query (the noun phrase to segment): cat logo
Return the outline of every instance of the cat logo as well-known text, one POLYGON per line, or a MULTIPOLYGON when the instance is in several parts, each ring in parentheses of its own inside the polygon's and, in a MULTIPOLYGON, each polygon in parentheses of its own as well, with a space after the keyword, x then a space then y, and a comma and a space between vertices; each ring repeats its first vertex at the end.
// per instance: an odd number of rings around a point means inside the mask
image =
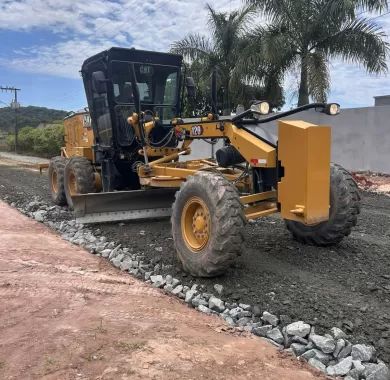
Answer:
POLYGON ((203 135, 203 127, 200 125, 194 125, 196 126, 192 126, 191 131, 191 135, 194 136, 199 136, 203 135))

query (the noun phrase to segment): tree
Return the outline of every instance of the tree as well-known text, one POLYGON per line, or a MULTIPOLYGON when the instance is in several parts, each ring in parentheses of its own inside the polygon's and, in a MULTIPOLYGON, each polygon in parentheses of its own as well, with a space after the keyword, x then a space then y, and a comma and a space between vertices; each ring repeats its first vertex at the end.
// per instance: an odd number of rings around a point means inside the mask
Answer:
POLYGON ((387 8, 387 0, 247 0, 247 3, 257 7, 266 19, 268 25, 258 27, 252 35, 252 50, 261 55, 284 72, 298 67, 300 72, 298 106, 309 103, 310 96, 316 101, 325 101, 329 92, 330 84, 329 63, 331 59, 339 58, 346 62, 360 64, 370 73, 381 73, 387 71, 386 58, 388 51, 388 45, 384 40, 385 35, 381 28, 372 20, 362 17, 366 11, 381 12, 387 8))
MULTIPOLYGON (((243 70, 245 58, 242 53, 248 45, 247 35, 249 29, 249 25, 255 13, 255 7, 250 5, 230 13, 218 12, 209 5, 207 5, 209 16, 209 25, 211 30, 211 34, 210 38, 197 34, 189 34, 184 39, 174 42, 171 49, 172 52, 183 55, 185 59, 189 61, 191 72, 197 71, 200 85, 203 93, 207 89, 211 74, 214 69, 217 71, 219 85, 219 93, 223 93, 223 104, 224 114, 229 114, 232 110, 234 102, 246 103, 248 100, 246 91, 242 91, 249 85, 259 90, 264 78, 256 75, 259 73, 253 73, 254 80, 250 83, 246 83, 247 74, 243 70)), ((281 88, 279 83, 274 83, 275 87, 281 88)))

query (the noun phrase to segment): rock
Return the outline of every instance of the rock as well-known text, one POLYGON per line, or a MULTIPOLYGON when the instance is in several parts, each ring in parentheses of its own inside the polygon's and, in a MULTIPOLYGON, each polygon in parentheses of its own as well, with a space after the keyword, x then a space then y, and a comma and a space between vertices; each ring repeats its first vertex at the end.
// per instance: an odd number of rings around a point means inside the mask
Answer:
POLYGON ((156 288, 162 288, 165 284, 165 279, 163 278, 160 282, 159 280, 154 282, 153 281, 153 286, 156 288))
POLYGON ((199 306, 199 305, 208 306, 208 302, 202 298, 200 294, 197 294, 192 300, 192 304, 195 308, 199 306))
POLYGON ((262 316, 261 319, 266 322, 267 322, 273 326, 277 326, 279 322, 279 320, 275 315, 268 313, 270 312, 265 311, 262 316))
POLYGON ((203 305, 200 305, 196 308, 200 311, 207 314, 211 314, 211 310, 207 307, 203 305))
POLYGON ((239 318, 240 313, 243 311, 240 307, 236 307, 232 309, 229 312, 230 316, 235 319, 239 318))
POLYGON ((238 313, 237 317, 239 318, 248 317, 252 317, 252 313, 249 311, 242 311, 238 313))
POLYGON ((232 319, 229 315, 225 315, 224 317, 223 315, 224 320, 231 326, 235 326, 235 321, 234 323, 233 317, 232 319))
POLYGON ((365 366, 363 365, 362 364, 360 360, 353 360, 352 363, 352 369, 349 373, 351 376, 357 379, 358 379, 362 376, 360 376, 363 372, 365 370, 365 366))
POLYGON ((308 324, 301 321, 297 321, 299 322, 294 322, 286 326, 286 331, 288 335, 294 336, 298 336, 302 338, 305 338, 310 332, 310 328, 312 327, 308 324))
POLYGON ((212 310, 219 312, 223 312, 225 309, 224 302, 221 300, 213 296, 209 298, 209 308, 212 310))
POLYGON ((179 284, 180 284, 180 280, 176 279, 177 278, 173 278, 172 281, 172 283, 171 283, 174 288, 179 284))
POLYGON ((213 295, 213 294, 205 292, 204 294, 203 292, 203 298, 207 300, 208 301, 213 295))
POLYGON ((308 361, 309 359, 314 358, 316 353, 315 353, 314 349, 310 349, 308 350, 304 353, 301 355, 301 359, 302 358, 308 361))
POLYGON ((185 294, 185 302, 187 303, 191 303, 192 300, 198 292, 196 289, 192 289, 188 290, 185 294))
POLYGON ((128 260, 126 260, 121 263, 120 268, 123 271, 127 271, 132 268, 132 262, 128 260))
POLYGON ((112 260, 111 259, 111 263, 116 267, 119 268, 122 262, 120 259, 116 258, 112 260))
POLYGON ((265 325, 263 326, 254 328, 253 331, 254 334, 261 337, 265 337, 267 336, 267 332, 271 330, 274 327, 271 325, 265 325))
POLYGON ((215 284, 214 287, 215 290, 220 296, 223 292, 224 287, 223 286, 219 284, 215 284))
POLYGON ((355 378, 349 375, 348 374, 345 378, 344 376, 344 380, 357 380, 355 378))
POLYGON ((172 292, 173 288, 171 284, 167 284, 164 286, 164 290, 166 290, 168 292, 172 292))
POLYGON ((279 344, 283 344, 284 342, 284 337, 281 331, 277 328, 273 328, 266 333, 266 336, 279 344))
POLYGON ((374 347, 372 346, 367 345, 363 344, 357 344, 352 346, 352 352, 351 350, 352 359, 355 360, 359 360, 363 362, 368 362, 373 361, 374 358, 375 360, 376 355, 376 351, 374 347))
POLYGON ((182 293, 183 289, 183 286, 181 285, 176 286, 172 291, 172 294, 176 295, 180 295, 178 294, 182 293))
POLYGON ((145 280, 149 280, 153 272, 145 272, 144 276, 145 280))
POLYGON ((352 366, 352 358, 353 357, 349 356, 348 357, 343 359, 338 363, 335 365, 328 366, 326 370, 326 373, 331 376, 343 376, 345 375, 351 370, 352 366))
POLYGON ((240 318, 237 322, 237 325, 242 327, 246 325, 250 322, 250 318, 246 317, 242 317, 244 318, 240 318))
POLYGON ((308 360, 309 365, 310 365, 318 370, 322 371, 320 372, 325 372, 326 370, 326 366, 318 360, 314 358, 312 358, 308 360))
POLYGON ((172 284, 173 278, 171 275, 167 275, 165 279, 167 284, 172 284))
POLYGON ((332 327, 330 331, 331 336, 336 340, 343 339, 347 339, 347 335, 339 328, 335 327, 332 327))
POLYGON ((45 220, 47 213, 46 211, 41 210, 39 211, 33 212, 33 218, 39 222, 43 222, 45 220))
POLYGON ((151 279, 152 283, 159 282, 161 283, 163 280, 163 276, 161 275, 152 275, 150 278, 150 281, 151 279))
POLYGON ((262 315, 260 306, 256 305, 253 308, 253 315, 256 317, 260 317, 262 315))
POLYGON ((101 256, 106 258, 109 257, 110 253, 111 253, 111 249, 105 249, 101 252, 101 256))
POLYGON ((346 341, 346 345, 340 352, 338 356, 338 358, 339 360, 345 358, 351 354, 352 348, 352 344, 346 341))
POLYGON ((328 354, 323 353, 321 350, 315 349, 310 349, 300 356, 304 359, 307 360, 314 358, 319 361, 326 366, 332 360, 332 356, 328 354))
POLYGON ((335 349, 333 353, 333 355, 336 359, 337 358, 341 351, 346 345, 346 343, 344 339, 338 339, 336 343, 335 349))
POLYGON ((372 363, 368 363, 366 364, 365 365, 365 369, 362 374, 366 379, 367 380, 389 380, 390 378, 390 371, 388 367, 383 363, 376 364, 372 363))
POLYGON ((135 268, 132 269, 131 270, 130 268, 129 273, 140 278, 142 278, 142 273, 140 273, 139 269, 135 268))
POLYGON ((109 257, 110 261, 112 259, 119 254, 119 249, 120 251, 121 244, 117 245, 110 253, 109 257))
MULTIPOLYGON (((238 306, 246 312, 250 312, 251 308, 251 306, 247 304, 240 303, 238 306)), ((250 314, 252 314, 251 312, 250 314)))
POLYGON ((306 352, 306 348, 305 345, 298 343, 292 343, 290 346, 291 349, 295 356, 299 357, 300 356, 306 352))
POLYGON ((303 345, 307 345, 309 343, 308 340, 298 336, 293 336, 291 339, 292 343, 298 343, 303 345))
POLYGON ((313 342, 315 346, 321 350, 325 353, 333 353, 333 352, 335 348, 335 343, 333 339, 319 335, 313 334, 314 335, 310 335, 309 340, 313 342))

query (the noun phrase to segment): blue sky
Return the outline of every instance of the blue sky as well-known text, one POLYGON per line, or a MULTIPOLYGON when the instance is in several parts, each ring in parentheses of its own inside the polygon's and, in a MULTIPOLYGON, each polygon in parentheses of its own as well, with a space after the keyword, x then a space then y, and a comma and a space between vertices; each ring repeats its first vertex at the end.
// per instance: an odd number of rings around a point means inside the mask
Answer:
MULTIPOLYGON (((167 51, 172 42, 183 37, 190 32, 197 32, 207 34, 206 0, 118 0, 114 1, 100 0, 0 0, 0 85, 21 87, 20 102, 24 105, 34 105, 67 110, 76 110, 84 107, 86 103, 81 79, 78 72, 84 59, 104 49, 115 46, 143 48, 149 50, 167 51)), ((331 62, 332 87, 329 99, 341 103, 343 107, 354 107, 369 106, 373 104, 373 96, 390 94, 390 75, 368 76, 361 68, 340 62, 331 62)), ((296 87, 296 74, 290 72, 285 81, 286 99, 290 104, 297 100, 293 97, 296 87)), ((209 2, 217 9, 228 11, 242 5, 241 0, 214 0, 209 2)), ((390 35, 390 14, 377 19, 378 24, 382 25, 386 33, 390 35)), ((12 99, 11 93, 0 93, 0 107, 12 99)))

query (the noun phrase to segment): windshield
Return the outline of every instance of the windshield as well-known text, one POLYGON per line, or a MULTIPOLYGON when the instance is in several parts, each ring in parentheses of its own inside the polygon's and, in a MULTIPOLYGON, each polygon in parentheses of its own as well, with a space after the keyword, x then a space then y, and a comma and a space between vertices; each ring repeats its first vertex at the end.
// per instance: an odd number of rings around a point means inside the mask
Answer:
MULTIPOLYGON (((177 106, 179 71, 179 67, 136 63, 135 62, 134 66, 142 110, 151 110, 159 116, 161 120, 170 120, 177 115, 177 106)), ((115 102, 119 105, 133 105, 132 109, 135 110, 134 103, 134 94, 132 86, 130 73, 131 67, 130 62, 112 61, 112 77, 114 96, 115 102)))

